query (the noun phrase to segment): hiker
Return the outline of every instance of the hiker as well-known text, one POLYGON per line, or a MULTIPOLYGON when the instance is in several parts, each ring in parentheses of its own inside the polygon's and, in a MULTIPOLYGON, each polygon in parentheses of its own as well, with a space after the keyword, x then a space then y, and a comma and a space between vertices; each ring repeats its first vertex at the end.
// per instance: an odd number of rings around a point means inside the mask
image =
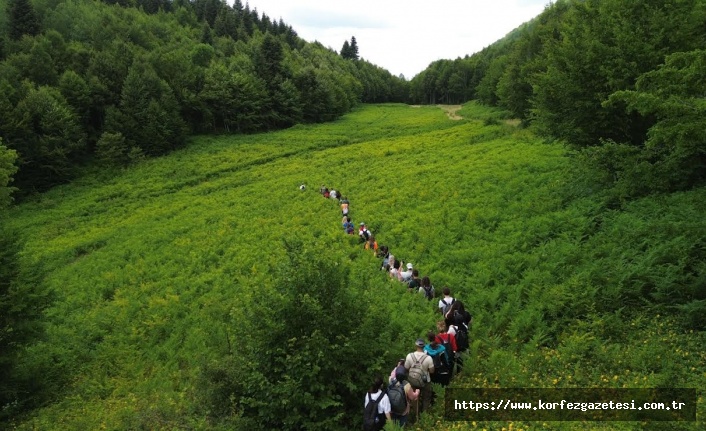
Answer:
POLYGON ((385 245, 381 245, 378 253, 376 257, 382 257, 381 269, 384 269, 387 264, 388 261, 389 263, 389 255, 390 257, 389 248, 385 245))
POLYGON ((329 197, 332 199, 338 199, 338 192, 336 190, 332 189, 329 194, 329 197))
POLYGON ((425 342, 420 338, 415 341, 416 350, 410 353, 406 356, 404 366, 407 371, 407 378, 412 387, 421 390, 421 407, 420 411, 424 411, 430 406, 432 393, 431 382, 431 375, 435 372, 433 360, 429 355, 424 352, 425 342))
POLYGON ((420 288, 419 289, 419 293, 424 294, 425 298, 430 301, 434 298, 434 288, 430 281, 430 280, 428 276, 424 276, 422 279, 420 288))
POLYGON ((364 430, 378 431, 383 429, 387 420, 391 420, 391 407, 388 395, 382 391, 383 381, 382 377, 377 377, 365 396, 364 405, 364 430), (368 406, 369 402, 373 404, 369 410, 368 406), (374 406, 376 409, 371 411, 374 406))
POLYGON ((472 322, 472 315, 467 311, 465 309, 463 302, 459 300, 455 300, 444 316, 447 325, 452 326, 456 326, 463 325, 469 329, 472 322))
POLYGON ((368 240, 371 234, 371 233, 366 226, 364 222, 361 222, 359 226, 359 237, 362 243, 368 240))
POLYGON ((390 271, 393 267, 395 261, 395 257, 393 254, 389 253, 386 257, 384 257, 381 269, 382 269, 389 273, 390 271))
POLYGON ((431 381, 434 383, 438 383, 444 386, 448 385, 450 378, 450 374, 451 370, 449 358, 444 345, 440 344, 436 334, 432 330, 426 335, 429 343, 425 345, 424 350, 433 360, 435 370, 431 377, 431 381))
POLYGON ((306 186, 305 184, 301 184, 299 187, 299 188, 301 191, 305 191, 306 190, 306 186))
POLYGON ((330 194, 329 189, 325 187, 324 190, 323 194, 324 198, 329 198, 330 194))
POLYGON ((445 286, 442 291, 443 295, 443 298, 439 300, 438 306, 440 313, 444 316, 449 310, 451 306, 456 300, 451 296, 451 292, 449 288, 445 286))
POLYGON ((414 389, 408 381, 407 371, 404 365, 405 359, 401 359, 398 363, 398 365, 392 372, 390 378, 390 383, 388 387, 388 396, 390 399, 392 420, 400 427, 405 427, 411 407, 417 400, 420 393, 420 389, 414 389))
POLYGON ((448 333, 453 334, 456 340, 457 348, 457 354, 455 358, 456 368, 456 373, 460 372, 463 367, 463 359, 460 353, 467 351, 470 344, 470 336, 469 331, 472 321, 472 317, 470 313, 466 311, 462 301, 456 300, 444 317, 445 317, 445 322, 448 328, 448 333))
POLYGON ((406 266, 407 270, 400 273, 399 276, 399 280, 403 282, 408 283, 412 279, 413 273, 413 264, 411 263, 407 263, 406 266))
POLYGON ((370 236, 367 242, 365 243, 364 248, 366 250, 372 250, 375 256, 376 255, 377 255, 378 248, 378 244, 373 235, 370 235, 370 236))
POLYGON ((354 225, 351 221, 349 216, 345 216, 342 223, 343 227, 347 234, 352 235, 353 235, 354 231, 354 225))
POLYGON ((344 198, 341 202, 340 206, 341 208, 342 214, 343 216, 347 216, 349 212, 349 205, 348 201, 344 198))
POLYGON ((448 332, 448 326, 444 320, 437 321, 437 327, 438 333, 436 337, 438 343, 443 345, 447 354, 449 365, 449 370, 448 379, 450 380, 452 376, 457 352, 458 348, 455 335, 448 332))
POLYGON ((396 260, 393 263, 391 268, 389 272, 390 277, 395 280, 399 280, 399 270, 401 263, 400 261, 396 260))
POLYGON ((418 290, 421 286, 421 281, 419 277, 418 271, 417 269, 413 269, 412 274, 412 279, 409 281, 408 286, 408 290, 411 292, 419 291, 418 290))

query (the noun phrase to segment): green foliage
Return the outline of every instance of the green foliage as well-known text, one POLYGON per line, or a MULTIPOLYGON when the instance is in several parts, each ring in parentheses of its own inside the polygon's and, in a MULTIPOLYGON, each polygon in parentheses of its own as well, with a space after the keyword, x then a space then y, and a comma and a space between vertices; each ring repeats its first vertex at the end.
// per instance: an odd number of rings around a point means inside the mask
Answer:
POLYGON ((340 54, 342 58, 350 60, 359 60, 359 50, 355 36, 352 36, 350 43, 346 40, 343 45, 340 54))
POLYGON ((23 35, 33 36, 39 33, 41 28, 39 20, 30 0, 9 0, 7 5, 9 18, 9 34, 12 39, 16 40, 20 39, 23 35))
POLYGON ((9 149, 2 144, 2 140, 0 137, 0 209, 1 209, 9 205, 12 201, 12 193, 17 189, 10 185, 13 180, 13 176, 17 171, 17 167, 15 164, 17 157, 16 151, 9 149))
POLYGON ((464 59, 436 61, 411 81, 411 96, 414 101, 429 104, 474 98, 488 105, 497 105, 512 112, 515 117, 550 139, 557 139, 583 151, 582 158, 608 170, 592 173, 599 179, 595 183, 612 190, 613 199, 619 201, 652 193, 691 189, 703 183, 704 176, 703 139, 703 116, 698 95, 704 92, 696 71, 703 65, 701 48, 706 40, 703 24, 706 14, 704 3, 693 0, 647 3, 612 0, 569 1, 551 2, 540 15, 480 52, 464 59), (643 23, 636 30, 634 22, 643 23))
POLYGON ((125 165, 129 160, 128 155, 129 147, 124 137, 121 133, 116 133, 104 132, 96 144, 96 155, 103 164, 110 165, 125 165))
POLYGON ((106 122, 106 129, 115 133, 121 133, 130 147, 139 147, 148 155, 161 155, 183 144, 185 137, 185 125, 179 115, 179 106, 169 85, 157 76, 156 72, 149 65, 137 63, 132 66, 125 80, 118 110, 110 110, 106 122))
MULTIPOLYGON (((383 102, 404 99, 407 93, 404 82, 391 76, 388 71, 363 62, 348 62, 318 43, 305 43, 283 20, 275 21, 238 1, 232 6, 217 0, 165 2, 160 0, 88 2, 41 1, 34 3, 42 22, 43 34, 28 23, 22 26, 22 34, 10 38, 0 49, 0 83, 7 94, 0 95, 0 134, 8 145, 17 150, 21 158, 17 183, 21 197, 66 181, 67 175, 46 176, 23 170, 47 165, 46 160, 32 159, 29 152, 20 149, 18 136, 32 133, 13 110, 28 93, 26 81, 34 85, 60 91, 76 117, 83 137, 85 153, 69 161, 70 171, 99 157, 92 157, 102 134, 121 133, 130 149, 148 156, 162 155, 183 145, 187 133, 219 132, 244 133, 285 128, 301 122, 329 121, 345 113, 362 100, 383 102), (317 89, 304 94, 295 77, 307 73, 308 68, 315 71, 317 89)), ((12 33, 15 17, 1 15, 0 33, 12 33)), ((24 0, 0 3, 0 7, 9 11, 33 6, 24 0)))
POLYGON ((20 169, 15 178, 18 188, 30 186, 43 189, 58 182, 65 182, 73 176, 73 161, 85 148, 85 135, 80 126, 79 120, 59 91, 51 87, 29 87, 25 97, 20 100, 14 111, 14 120, 7 134, 9 145, 18 152, 20 169))
MULTIPOLYGON (((10 209, 5 224, 17 237, 16 267, 21 285, 53 292, 56 298, 41 315, 44 336, 24 339, 11 356, 13 382, 31 382, 29 376, 46 376, 30 391, 35 401, 9 413, 16 429, 184 428, 205 429, 349 429, 359 427, 362 396, 374 375, 387 375, 395 360, 412 350, 412 341, 435 326, 434 306, 377 271, 380 262, 341 232, 338 207, 311 190, 324 182, 349 196, 353 221, 368 221, 379 242, 429 276, 437 289, 447 284, 474 315, 470 351, 454 385, 477 387, 704 387, 703 309, 705 189, 625 200, 618 211, 594 183, 572 180, 584 163, 559 144, 543 142, 529 131, 506 123, 507 112, 467 103, 453 122, 439 108, 398 105, 363 106, 333 122, 262 134, 195 138, 189 145, 166 156, 55 189, 10 209), (47 399, 54 400, 38 408, 26 410, 47 399), (303 193, 296 187, 303 182, 310 187, 303 193)), ((423 429, 474 429, 474 424, 440 422, 441 402, 418 423, 423 429)), ((556 429, 610 429, 612 424, 556 423, 556 429)), ((686 423, 682 429, 703 429, 703 422, 686 423)), ((513 423, 513 428, 542 427, 531 423, 513 423)), ((623 423, 623 429, 641 429, 643 424, 623 423)), ((508 424, 475 424, 495 429, 508 424)))
POLYGON ((686 53, 676 53, 667 57, 664 65, 639 77, 636 84, 636 90, 617 92, 610 97, 610 103, 624 102, 628 110, 636 111, 643 116, 655 118, 655 123, 649 130, 643 149, 640 153, 640 162, 633 168, 627 167, 620 173, 627 177, 634 177, 631 182, 623 181, 623 188, 631 187, 631 194, 641 194, 639 189, 641 185, 651 191, 667 191, 688 189, 702 183, 706 176, 706 147, 705 124, 706 105, 700 95, 706 91, 706 85, 701 76, 701 69, 706 66, 706 51, 697 50, 686 53))

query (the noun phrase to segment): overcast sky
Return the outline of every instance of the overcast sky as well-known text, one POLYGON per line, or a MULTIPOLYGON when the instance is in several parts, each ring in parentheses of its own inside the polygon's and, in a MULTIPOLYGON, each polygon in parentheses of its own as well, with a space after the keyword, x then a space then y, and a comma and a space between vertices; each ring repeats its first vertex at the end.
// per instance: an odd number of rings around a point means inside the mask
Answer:
POLYGON ((330 0, 249 0, 250 9, 256 8, 260 14, 264 13, 277 21, 280 17, 304 39, 311 42, 316 40, 339 52, 345 40, 355 36, 359 47, 359 56, 386 69, 395 75, 404 74, 408 80, 425 69, 432 62, 439 59, 453 59, 477 52, 501 38, 521 24, 540 14, 549 0, 373 0, 342 1, 330 0))

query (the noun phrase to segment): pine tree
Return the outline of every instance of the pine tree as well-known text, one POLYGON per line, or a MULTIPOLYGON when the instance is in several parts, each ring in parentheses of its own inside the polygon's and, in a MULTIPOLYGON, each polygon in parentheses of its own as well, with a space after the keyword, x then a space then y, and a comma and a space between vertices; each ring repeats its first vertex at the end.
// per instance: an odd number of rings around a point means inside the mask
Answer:
POLYGON ((35 11, 29 0, 10 0, 9 6, 9 28, 10 37, 14 40, 18 40, 25 34, 33 36, 39 34, 40 30, 39 20, 35 11))
POLYGON ((352 36, 350 46, 350 58, 354 60, 358 60, 359 59, 357 42, 355 36, 352 36))
POLYGON ((349 40, 345 40, 342 48, 341 49, 340 54, 342 58, 346 59, 350 58, 350 45, 348 41, 349 40))

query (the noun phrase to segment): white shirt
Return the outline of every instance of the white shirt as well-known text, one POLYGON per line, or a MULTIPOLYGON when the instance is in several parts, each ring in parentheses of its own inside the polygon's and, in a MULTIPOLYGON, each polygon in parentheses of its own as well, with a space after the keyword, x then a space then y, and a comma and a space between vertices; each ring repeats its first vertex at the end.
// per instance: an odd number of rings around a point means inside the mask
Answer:
POLYGON ((443 310, 444 306, 447 305, 449 306, 455 301, 453 297, 444 297, 439 301, 438 308, 441 310, 443 310), (443 302, 446 301, 446 304, 443 302))
POLYGON ((400 273, 400 280, 403 281, 407 282, 412 279, 412 271, 411 269, 407 269, 409 270, 400 273))
MULTIPOLYGON (((378 414, 385 414, 391 412, 391 405, 388 397, 386 393, 378 404, 378 414)), ((378 390, 375 394, 370 394, 366 392, 365 396, 364 407, 366 407, 369 401, 369 394, 374 402, 382 394, 382 390, 378 390)))

